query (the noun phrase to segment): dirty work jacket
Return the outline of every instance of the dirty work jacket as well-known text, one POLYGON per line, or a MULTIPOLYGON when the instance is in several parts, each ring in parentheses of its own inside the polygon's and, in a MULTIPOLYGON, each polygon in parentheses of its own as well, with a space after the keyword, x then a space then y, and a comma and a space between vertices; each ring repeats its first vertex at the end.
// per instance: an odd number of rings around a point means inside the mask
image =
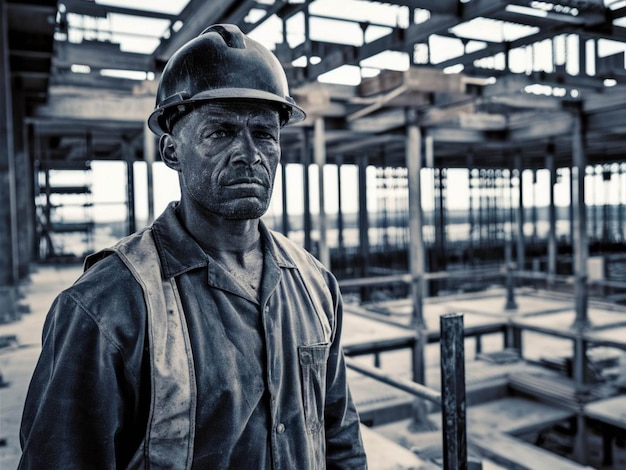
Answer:
MULTIPOLYGON (((281 245, 289 242, 261 227, 264 244, 264 272, 260 304, 255 302, 233 283, 227 272, 207 256, 181 226, 171 205, 151 227, 165 277, 175 277, 187 323, 196 373, 197 399, 193 468, 365 468, 365 459, 358 429, 358 418, 348 391, 339 339, 341 324, 341 302, 335 279, 309 255, 310 263, 297 266, 281 245), (308 289, 326 289, 333 303, 322 313, 329 323, 323 325, 312 304, 308 289), (301 270, 320 270, 326 283, 305 286, 301 270)), ((145 436, 150 398, 150 374, 146 338, 146 309, 141 288, 117 256, 110 256, 97 263, 55 301, 45 323, 42 354, 29 389, 22 423, 21 438, 24 453, 20 468, 126 468, 145 436)))

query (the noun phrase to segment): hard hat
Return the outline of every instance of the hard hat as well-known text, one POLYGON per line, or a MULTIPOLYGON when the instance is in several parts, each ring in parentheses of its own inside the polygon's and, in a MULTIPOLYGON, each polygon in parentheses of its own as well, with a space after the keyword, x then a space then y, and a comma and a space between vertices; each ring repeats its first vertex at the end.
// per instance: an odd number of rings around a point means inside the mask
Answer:
POLYGON ((219 99, 228 99, 259 100, 278 105, 278 109, 286 115, 285 124, 292 124, 302 121, 305 117, 304 111, 296 105, 294 100, 290 97, 285 73, 277 57, 261 44, 245 35, 236 25, 220 24, 208 27, 198 36, 181 47, 168 61, 162 73, 157 91, 156 107, 148 119, 148 127, 159 136, 170 131, 167 122, 170 115, 181 109, 181 105, 219 99))

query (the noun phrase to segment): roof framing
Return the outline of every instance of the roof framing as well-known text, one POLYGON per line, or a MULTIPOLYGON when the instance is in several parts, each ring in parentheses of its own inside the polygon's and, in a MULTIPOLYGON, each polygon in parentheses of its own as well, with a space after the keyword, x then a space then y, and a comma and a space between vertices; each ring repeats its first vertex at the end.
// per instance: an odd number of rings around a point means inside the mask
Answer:
MULTIPOLYGON (((467 167, 469 155, 476 166, 511 166, 512 156, 522 154, 526 165, 543 168, 547 146, 554 150, 558 165, 570 165, 572 112, 583 112, 589 162, 623 161, 626 137, 626 75, 623 52, 604 57, 590 56, 582 46, 577 60, 594 62, 596 74, 570 74, 561 63, 548 70, 534 70, 529 73, 513 73, 505 67, 487 69, 476 61, 501 55, 561 36, 577 36, 581 43, 605 39, 626 44, 625 7, 610 10, 601 1, 577 0, 541 2, 547 6, 543 17, 524 13, 534 2, 491 0, 401 0, 384 2, 410 9, 428 10, 429 17, 423 23, 389 27, 389 33, 358 47, 307 38, 295 48, 279 43, 274 50, 288 72, 293 95, 310 116, 301 126, 283 130, 284 158, 294 162, 302 160, 304 141, 302 134, 311 131, 314 119, 326 119, 328 159, 346 162, 367 159, 373 164, 403 165, 405 160, 404 137, 407 107, 416 110, 425 133, 434 141, 435 165, 467 167), (529 26, 538 30, 510 41, 483 40, 484 48, 435 63, 413 63, 415 45, 427 45, 434 36, 470 41, 454 33, 453 27, 478 18, 529 26), (383 71, 376 77, 353 87, 319 84, 316 78, 343 65, 359 66, 364 60, 386 51, 409 53, 413 67, 405 72, 383 71), (560 90, 561 95, 537 96, 527 92, 534 85, 560 90), (302 57, 320 57, 319 62, 296 68, 292 63, 302 57), (455 75, 444 73, 450 66, 464 67, 463 72, 455 75), (616 82, 612 89, 605 85, 606 78, 616 82)), ((144 120, 152 107, 156 82, 148 80, 144 83, 97 74, 102 69, 143 70, 157 77, 169 57, 183 44, 200 33, 209 23, 236 22, 248 33, 272 17, 285 24, 300 13, 310 19, 309 2, 274 1, 192 0, 178 13, 164 13, 100 5, 88 0, 62 0, 65 10, 61 13, 45 1, 8 2, 10 55, 15 94, 31 96, 23 104, 25 122, 47 136, 57 131, 56 140, 64 140, 64 126, 51 125, 52 121, 72 124, 66 132, 92 133, 91 144, 101 158, 119 158, 119 152, 106 153, 114 140, 127 139, 130 125, 135 136, 144 131, 144 120), (169 24, 152 54, 126 53, 116 43, 93 40, 76 44, 54 38, 68 26, 61 21, 68 12, 101 19, 116 14, 164 20, 169 24), (48 24, 39 32, 22 26, 25 15, 34 15, 33 24, 48 24), (87 65, 92 72, 80 75, 71 71, 74 64, 87 65), (247 22, 252 9, 260 11, 253 22, 247 22), (119 132, 112 123, 124 123, 119 132), (56 17, 56 24, 50 25, 50 17, 56 17)), ((134 155, 142 156, 142 139, 133 139, 134 155)), ((62 151, 54 156, 63 160, 62 151)))

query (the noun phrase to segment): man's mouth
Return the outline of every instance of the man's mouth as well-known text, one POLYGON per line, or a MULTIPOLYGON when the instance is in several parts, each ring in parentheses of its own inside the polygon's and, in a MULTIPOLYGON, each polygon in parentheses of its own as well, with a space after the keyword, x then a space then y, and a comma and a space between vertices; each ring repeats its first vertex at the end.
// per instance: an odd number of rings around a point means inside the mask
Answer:
POLYGON ((252 178, 246 177, 248 178, 239 178, 228 181, 224 186, 231 187, 243 187, 241 188, 250 187, 265 186, 264 182, 259 178, 252 178))

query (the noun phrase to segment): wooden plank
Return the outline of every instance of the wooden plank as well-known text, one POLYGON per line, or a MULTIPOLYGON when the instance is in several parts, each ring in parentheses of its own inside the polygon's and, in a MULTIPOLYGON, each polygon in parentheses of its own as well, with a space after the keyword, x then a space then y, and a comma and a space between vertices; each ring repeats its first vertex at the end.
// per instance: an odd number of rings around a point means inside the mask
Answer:
POLYGON ((572 417, 575 413, 542 403, 518 397, 508 397, 499 400, 495 400, 487 403, 470 407, 468 413, 468 430, 480 425, 510 434, 523 434, 528 432, 537 431, 572 417))
POLYGON ((404 109, 388 109, 373 115, 352 121, 349 124, 350 129, 355 132, 373 133, 382 132, 396 128, 404 127, 406 121, 404 109))
POLYGON ((563 470, 589 469, 593 467, 582 466, 572 461, 518 439, 499 432, 483 428, 470 431, 469 439, 470 445, 478 449, 480 453, 497 463, 503 465, 508 469, 533 470, 558 469, 563 470))
POLYGON ((69 67, 73 64, 89 65, 92 69, 117 69, 141 71, 151 70, 153 66, 150 56, 143 54, 121 51, 119 44, 93 41, 84 41, 79 44, 67 42, 57 42, 55 45, 57 49, 57 55, 55 61, 57 67, 69 67))
POLYGON ((465 83, 462 79, 462 75, 458 74, 446 74, 441 70, 434 67, 412 67, 406 71, 398 71, 386 70, 374 77, 363 80, 359 86, 359 94, 362 96, 368 96, 382 93, 386 93, 397 88, 404 87, 408 90, 424 92, 444 92, 463 93, 465 90, 465 83))
POLYGON ((597 384, 588 386, 584 391, 579 391, 574 380, 556 373, 546 371, 537 373, 521 372, 509 375, 509 384, 511 388, 527 395, 529 395, 543 402, 574 411, 578 410, 581 405, 610 396, 614 391, 610 385, 597 384))
POLYGON ((361 425, 361 431, 366 452, 368 456, 368 468, 371 470, 404 470, 415 469, 432 470, 439 469, 440 467, 420 459, 412 452, 369 428, 361 425))
MULTIPOLYGON (((568 338, 575 338, 577 332, 572 327, 576 319, 576 313, 572 310, 567 311, 528 316, 522 318, 516 317, 512 319, 513 324, 518 327, 525 329, 552 334, 568 338)), ((593 307, 588 310, 588 317, 591 323, 592 329, 586 333, 589 335, 602 335, 602 333, 594 333, 593 328, 599 328, 604 329, 613 325, 622 325, 626 320, 626 312, 622 312, 602 309, 593 307)))
POLYGON ((127 121, 143 122, 154 108, 154 96, 115 96, 114 94, 106 95, 99 94, 90 97, 80 96, 58 96, 50 97, 48 105, 37 108, 37 117, 48 117, 56 119, 70 118, 74 119, 91 120, 101 122, 108 119, 127 121))
POLYGON ((505 130, 508 126, 508 121, 506 116, 502 114, 480 113, 459 113, 459 123, 460 127, 465 129, 486 130, 505 130))
POLYGON ((584 414, 589 417, 612 425, 621 429, 626 430, 626 394, 598 401, 586 405, 584 408, 584 414))
POLYGON ((595 331, 585 334, 585 339, 596 344, 611 346, 624 350, 626 350, 626 327, 622 326, 618 327, 607 328, 600 331, 595 331))
POLYGON ((350 313, 346 310, 344 317, 342 344, 346 350, 353 349, 355 352, 365 346, 376 346, 384 347, 390 344, 398 344, 406 346, 407 343, 413 341, 415 337, 415 333, 411 328, 397 326, 350 313))

